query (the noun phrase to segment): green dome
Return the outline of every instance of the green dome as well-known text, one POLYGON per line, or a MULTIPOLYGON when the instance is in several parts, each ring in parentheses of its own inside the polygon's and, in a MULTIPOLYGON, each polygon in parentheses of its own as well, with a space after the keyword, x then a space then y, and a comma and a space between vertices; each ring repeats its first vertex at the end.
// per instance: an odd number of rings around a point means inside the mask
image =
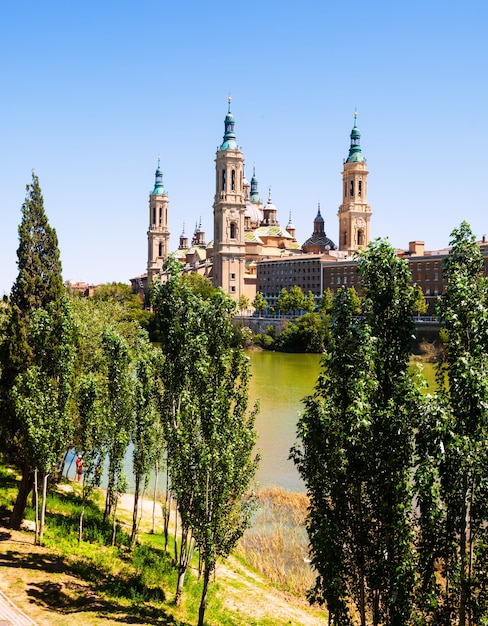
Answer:
POLYGON ((163 183, 163 175, 162 171, 160 167, 160 157, 158 157, 158 165, 157 169, 155 173, 155 185, 153 190, 151 195, 166 194, 163 183))
POLYGON ((357 112, 355 112, 354 122, 354 126, 351 132, 350 136, 351 142, 348 157, 346 161, 347 163, 362 162, 366 162, 366 160, 362 154, 360 143, 360 139, 361 135, 359 130, 357 127, 357 112))
POLYGON ((224 123, 225 127, 225 131, 222 144, 220 148, 222 150, 238 150, 238 148, 234 131, 234 127, 235 121, 230 108, 231 99, 229 96, 228 103, 228 111, 224 123))

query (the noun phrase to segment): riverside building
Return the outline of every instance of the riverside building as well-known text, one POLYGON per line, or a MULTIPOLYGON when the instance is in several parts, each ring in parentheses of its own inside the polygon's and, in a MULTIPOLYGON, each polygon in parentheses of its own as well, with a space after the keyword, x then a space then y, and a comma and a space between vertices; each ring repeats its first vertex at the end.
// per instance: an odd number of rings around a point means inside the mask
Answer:
MULTIPOLYGON (((281 289, 299 286, 305 294, 312 292, 317 304, 327 288, 333 293, 343 287, 357 287, 358 281, 354 253, 367 247, 370 237, 371 208, 367 201, 368 181, 367 162, 362 152, 356 112, 350 138, 349 154, 342 164, 342 201, 337 211, 338 227, 336 242, 328 237, 319 204, 311 236, 301 245, 297 242, 291 212, 286 227, 281 226, 269 189, 267 202, 263 204, 259 194, 255 166, 249 183, 244 174, 244 155, 236 142, 235 122, 229 97, 223 138, 215 157, 215 192, 213 202, 213 236, 208 243, 201 221, 195 227, 191 240, 186 233, 184 224, 177 249, 172 252, 182 265, 184 272, 195 272, 206 277, 237 301, 244 295, 252 302, 257 292, 262 292, 270 307, 274 307, 281 289)), ((164 280, 164 262, 170 252, 170 234, 168 225, 169 197, 163 185, 163 175, 158 157, 154 188, 149 197, 149 213, 147 274, 131 279, 134 291, 146 295, 152 280, 164 280)), ((441 263, 450 250, 425 251, 423 241, 410 242, 408 250, 398 250, 397 254, 408 261, 413 281, 421 287, 429 307, 429 314, 434 314, 436 299, 446 288, 441 263)), ((484 238, 479 244, 485 259, 485 272, 488 272, 488 243, 484 238)))

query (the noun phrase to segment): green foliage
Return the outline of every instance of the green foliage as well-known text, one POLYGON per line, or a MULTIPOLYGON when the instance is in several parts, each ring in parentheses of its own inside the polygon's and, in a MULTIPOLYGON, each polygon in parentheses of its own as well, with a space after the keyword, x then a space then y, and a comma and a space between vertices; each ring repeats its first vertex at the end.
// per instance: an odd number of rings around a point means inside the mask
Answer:
MULTIPOLYGON (((303 293, 302 289, 299 286, 293 285, 288 293, 287 288, 283 288, 277 298, 277 306, 280 311, 284 313, 295 311, 309 310, 310 305, 310 301, 303 293)), ((312 310, 315 310, 315 302, 313 302, 312 310)))
POLYGON ((238 306, 238 310, 241 312, 248 309, 250 305, 250 301, 248 297, 244 294, 242 294, 239 298, 237 306, 238 306))
POLYGON ((324 318, 319 313, 308 313, 298 318, 293 322, 289 321, 274 341, 274 349, 284 352, 300 352, 323 353, 329 338, 329 317, 324 318))
POLYGON ((47 220, 38 178, 33 174, 22 209, 22 219, 19 227, 18 272, 9 301, 5 330, 0 347, 0 448, 22 469, 24 477, 11 521, 14 526, 20 525, 31 483, 31 468, 36 467, 47 473, 53 465, 52 455, 56 455, 68 437, 70 429, 67 411, 71 390, 73 335, 70 309, 65 297, 61 274, 61 266, 56 233, 47 220))
POLYGON ((454 616, 461 625, 482 623, 488 612, 486 557, 488 552, 488 454, 486 446, 488 434, 488 282, 482 273, 483 259, 468 224, 464 222, 452 233, 450 254, 445 260, 444 275, 447 280, 447 290, 440 299, 438 311, 443 326, 444 352, 438 364, 437 380, 439 391, 424 419, 418 434, 418 467, 416 477, 418 483, 420 516, 419 555, 422 583, 419 595, 420 608, 436 623, 446 623, 454 616))
POLYGON ((268 303, 264 296, 261 292, 257 292, 252 304, 255 310, 259 311, 261 315, 262 315, 265 310, 267 309, 268 305, 268 303))
POLYGON ((188 272, 181 275, 181 279, 189 288, 191 292, 205 299, 211 299, 215 293, 216 289, 213 285, 210 279, 195 272, 188 272))
POLYGON ((126 312, 127 318, 138 322, 143 327, 147 329, 151 315, 145 308, 144 303, 139 294, 134 293, 128 284, 117 282, 113 282, 97 286, 94 291, 92 298, 94 302, 118 302, 126 312))
POLYGON ((105 358, 105 366, 107 385, 107 446, 109 459, 106 510, 106 514, 110 513, 112 509, 116 505, 119 494, 125 492, 125 478, 123 474, 123 462, 133 429, 134 423, 132 396, 133 373, 131 367, 131 355, 126 340, 114 330, 107 328, 102 335, 102 346, 105 358))
POLYGON ((49 224, 44 209, 44 202, 37 175, 32 173, 32 183, 26 187, 27 194, 22 209, 22 219, 19 228, 19 246, 17 251, 18 263, 18 275, 12 289, 11 298, 11 305, 17 307, 21 312, 25 313, 35 309, 43 308, 53 301, 59 299, 64 292, 61 273, 61 265, 56 232, 49 224))
POLYGON ((216 291, 211 299, 204 299, 193 292, 179 279, 179 264, 168 259, 168 281, 154 288, 153 301, 161 334, 161 347, 165 360, 165 386, 161 404, 163 421, 168 449, 168 463, 172 488, 176 495, 183 526, 191 531, 199 549, 204 566, 204 587, 201 610, 205 610, 206 588, 217 559, 228 555, 249 522, 250 509, 244 496, 256 469, 257 459, 252 456, 256 436, 254 428, 255 411, 247 413, 249 374, 248 360, 240 348, 235 348, 232 320, 236 307, 235 303, 220 291, 216 291))
POLYGON ((306 409, 298 424, 298 435, 301 445, 293 448, 291 454, 306 484, 311 503, 308 524, 312 561, 318 577, 309 599, 328 604, 331 624, 353 624, 348 601, 354 601, 363 626, 369 614, 370 623, 407 624, 411 617, 414 585, 411 517, 414 419, 419 410, 420 399, 414 383, 407 372, 412 329, 410 317, 415 299, 406 263, 398 258, 388 242, 377 240, 359 257, 358 267, 365 299, 359 317, 357 293, 343 288, 337 292, 331 311, 332 333, 314 395, 305 400, 306 409))
POLYGON ((46 308, 33 311, 30 318, 28 337, 30 345, 34 347, 37 362, 15 378, 11 393, 14 410, 22 435, 22 455, 31 467, 40 470, 42 474, 48 474, 53 471, 72 437, 72 422, 69 418, 69 409, 74 356, 73 328, 69 300, 65 297, 58 303, 51 302, 46 308))

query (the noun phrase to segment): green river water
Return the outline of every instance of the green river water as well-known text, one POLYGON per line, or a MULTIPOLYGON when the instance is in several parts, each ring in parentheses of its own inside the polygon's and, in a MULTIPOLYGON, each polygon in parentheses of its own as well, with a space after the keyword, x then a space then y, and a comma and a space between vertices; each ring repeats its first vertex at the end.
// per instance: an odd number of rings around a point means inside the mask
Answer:
MULTIPOLYGON (((278 486, 290 491, 304 491, 304 485, 300 478, 293 462, 288 458, 290 449, 296 441, 296 426, 298 417, 304 410, 303 399, 312 393, 320 370, 320 354, 290 354, 268 351, 251 350, 247 352, 251 362, 250 407, 258 400, 260 408, 256 421, 256 429, 258 433, 257 449, 262 457, 256 478, 259 486, 278 486)), ((124 465, 129 491, 133 490, 132 463, 132 450, 130 446, 124 465)), ((433 383, 433 366, 426 363, 423 367, 423 373, 429 384, 433 383)), ((163 478, 160 478, 159 484, 162 489, 163 478)), ((75 473, 71 466, 70 475, 75 473)))
MULTIPOLYGON (((304 486, 292 461, 288 459, 290 449, 296 441, 296 427, 298 416, 304 411, 303 398, 312 393, 320 368, 320 355, 312 354, 289 354, 267 351, 249 351, 252 376, 250 388, 250 401, 259 400, 260 410, 256 420, 256 427, 258 434, 257 448, 261 455, 261 460, 257 475, 258 485, 265 486, 276 485, 291 491, 304 491, 304 486)), ((431 386, 434 381, 434 372, 432 364, 422 364, 422 374, 431 386)))

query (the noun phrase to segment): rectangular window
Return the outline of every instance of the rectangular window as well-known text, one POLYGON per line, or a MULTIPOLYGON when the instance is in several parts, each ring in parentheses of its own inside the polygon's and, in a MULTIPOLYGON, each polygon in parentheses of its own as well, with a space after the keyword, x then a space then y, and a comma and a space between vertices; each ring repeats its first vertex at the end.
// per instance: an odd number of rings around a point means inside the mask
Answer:
POLYGON ((235 273, 231 273, 230 276, 230 280, 234 280, 236 279, 236 275, 235 273))

